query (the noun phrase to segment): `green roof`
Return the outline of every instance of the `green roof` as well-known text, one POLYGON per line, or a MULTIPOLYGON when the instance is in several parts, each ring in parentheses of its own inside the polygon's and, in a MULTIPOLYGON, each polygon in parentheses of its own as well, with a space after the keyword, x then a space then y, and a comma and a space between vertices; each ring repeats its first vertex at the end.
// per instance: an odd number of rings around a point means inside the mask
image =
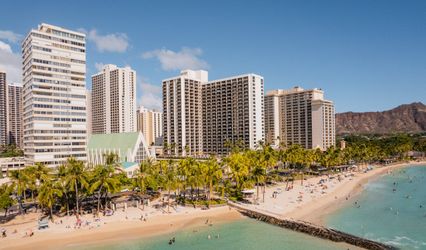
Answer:
POLYGON ((90 136, 89 142, 87 148, 89 150, 95 149, 112 150, 120 150, 120 156, 121 160, 125 160, 125 159, 130 148, 131 151, 139 145, 136 145, 139 136, 139 132, 131 132, 127 133, 103 134, 94 134, 90 136))

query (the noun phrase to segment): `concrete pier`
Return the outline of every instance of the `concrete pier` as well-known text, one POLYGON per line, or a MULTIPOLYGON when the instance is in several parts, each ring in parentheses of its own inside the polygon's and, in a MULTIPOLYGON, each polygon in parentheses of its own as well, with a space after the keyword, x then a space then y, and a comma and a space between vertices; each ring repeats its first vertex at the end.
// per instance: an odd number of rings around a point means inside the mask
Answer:
POLYGON ((329 240, 336 242, 343 242, 359 247, 367 249, 376 250, 397 249, 396 247, 390 246, 383 243, 378 242, 374 241, 326 227, 316 225, 308 222, 302 221, 297 221, 289 219, 279 218, 280 217, 266 212, 256 211, 246 208, 241 205, 235 203, 229 202, 228 205, 235 208, 242 214, 248 217, 252 218, 274 225, 310 235, 316 237, 329 240))

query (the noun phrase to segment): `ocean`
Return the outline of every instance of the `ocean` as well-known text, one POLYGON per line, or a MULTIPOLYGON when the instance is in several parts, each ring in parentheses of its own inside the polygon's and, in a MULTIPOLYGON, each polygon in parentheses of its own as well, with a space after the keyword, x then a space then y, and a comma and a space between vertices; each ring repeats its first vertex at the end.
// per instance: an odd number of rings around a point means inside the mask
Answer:
MULTIPOLYGON (((426 166, 420 167, 416 166, 400 169, 371 181, 365 185, 365 189, 344 206, 325 219, 328 226, 346 232, 393 245, 401 249, 426 249, 426 166)), ((102 249, 115 250, 152 250, 173 249, 178 250, 183 249, 187 250, 210 249, 272 249, 348 249, 348 245, 344 245, 316 238, 303 234, 284 229, 251 219, 244 219, 226 223, 211 226, 205 226, 194 229, 185 229, 177 233, 147 238, 142 237, 138 240, 112 244, 106 246, 88 247, 79 246, 78 249, 98 250, 102 249), (169 245, 169 241, 174 236, 176 240, 174 244, 169 245)))
POLYGON ((365 185, 365 189, 347 205, 341 208, 326 219, 326 225, 346 232, 382 242, 395 246, 401 249, 426 249, 426 166, 414 166, 393 171, 393 173, 382 176, 375 180, 371 181, 365 185))
POLYGON ((165 235, 121 243, 104 246, 86 248, 79 246, 78 249, 99 250, 103 249, 114 250, 161 250, 165 249, 182 250, 214 250, 218 249, 253 250, 265 249, 278 250, 287 249, 291 250, 314 249, 322 250, 331 249, 348 249, 341 245, 284 229, 251 219, 246 219, 248 218, 227 223, 215 225, 211 227, 207 226, 196 229, 196 233, 193 229, 186 229, 176 234, 165 235), (169 240, 174 236, 176 240, 173 245, 169 245, 169 240), (207 238, 210 234, 210 239, 207 238))

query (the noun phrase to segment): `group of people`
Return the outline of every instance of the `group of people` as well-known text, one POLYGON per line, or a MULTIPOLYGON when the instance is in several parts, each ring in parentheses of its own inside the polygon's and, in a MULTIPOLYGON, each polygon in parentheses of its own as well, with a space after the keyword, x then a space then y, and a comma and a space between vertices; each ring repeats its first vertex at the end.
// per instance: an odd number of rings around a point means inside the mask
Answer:
MULTIPOLYGON (((34 233, 32 229, 27 229, 29 230, 26 230, 24 235, 22 236, 25 237, 31 237, 35 234, 34 233)), ((1 236, 2 238, 6 238, 7 236, 7 230, 4 228, 2 228, 1 231, 1 236)), ((16 229, 11 233, 14 234, 18 233, 18 232, 16 229)))

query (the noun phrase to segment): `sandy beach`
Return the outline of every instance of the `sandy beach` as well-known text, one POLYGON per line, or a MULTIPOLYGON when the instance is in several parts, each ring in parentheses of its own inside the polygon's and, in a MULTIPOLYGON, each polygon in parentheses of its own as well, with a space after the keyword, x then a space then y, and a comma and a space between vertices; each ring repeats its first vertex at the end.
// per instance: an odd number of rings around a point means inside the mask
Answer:
POLYGON ((366 183, 398 169, 401 168, 411 166, 426 165, 425 161, 420 162, 415 162, 396 164, 383 167, 378 167, 366 173, 361 173, 351 180, 321 199, 316 201, 311 202, 305 205, 304 206, 303 210, 295 210, 286 214, 286 216, 315 223, 321 225, 325 225, 325 218, 332 213, 344 206, 355 201, 356 201, 356 196, 361 193, 366 183))
POLYGON ((0 225, 8 230, 8 238, 0 238, 0 249, 54 249, 71 247, 75 247, 79 245, 99 245, 126 240, 134 240, 157 235, 172 233, 186 228, 207 226, 205 224, 207 218, 212 225, 227 222, 243 218, 236 210, 224 206, 205 210, 183 207, 169 214, 164 214, 157 211, 153 211, 148 208, 144 211, 137 208, 128 208, 126 212, 118 211, 112 216, 108 217, 101 217, 100 222, 95 222, 91 216, 82 216, 83 225, 86 221, 90 221, 90 225, 85 225, 78 229, 76 229, 71 225, 75 223, 75 217, 60 218, 56 218, 55 224, 50 223, 49 229, 37 231, 35 219, 38 215, 26 215, 26 218, 18 218, 7 224, 0 225), (34 232, 34 236, 26 238, 25 233, 30 229, 34 232), (140 219, 141 214, 148 219, 145 221, 140 219), (14 234, 12 233, 15 229, 19 231, 14 234), (62 220, 62 224, 58 221, 62 220))
MULTIPOLYGON (((5 224, 0 225, 0 228, 6 228, 8 233, 7 238, 0 238, 0 249, 54 249, 70 247, 81 245, 98 245, 107 244, 116 241, 138 239, 155 235, 172 233, 187 228, 204 226, 207 219, 212 223, 221 223, 241 219, 242 217, 237 211, 226 206, 204 210, 187 207, 180 207, 172 209, 170 214, 147 205, 144 210, 140 208, 130 207, 125 210, 118 209, 113 216, 101 216, 99 220, 90 215, 82 215, 82 227, 74 228, 76 220, 75 216, 55 218, 55 223, 50 223, 49 229, 43 230, 36 230, 38 213, 20 216, 5 224), (24 235, 31 229, 35 235, 29 238, 24 235), (17 229, 17 233, 12 232, 17 229)), ((266 188, 265 201, 257 205, 243 205, 249 208, 285 218, 290 218, 312 222, 316 224, 324 224, 324 218, 329 214, 355 199, 367 181, 405 166, 416 165, 426 165, 426 162, 411 162, 409 163, 391 165, 384 167, 376 167, 365 173, 361 171, 340 174, 340 179, 337 174, 331 178, 323 177, 314 177, 304 181, 302 186, 300 180, 294 182, 292 190, 286 190, 286 183, 266 188)))
POLYGON ((372 170, 366 172, 360 171, 346 172, 341 174, 338 179, 339 173, 330 178, 322 176, 310 178, 301 184, 300 180, 294 182, 293 188, 289 191, 286 191, 286 183, 266 188, 265 197, 265 201, 257 205, 243 205, 246 207, 262 212, 267 212, 268 214, 283 218, 290 218, 296 220, 302 220, 321 225, 325 224, 324 218, 331 213, 348 203, 353 201, 356 197, 363 189, 364 184, 373 179, 402 167, 418 165, 426 165, 425 161, 421 162, 411 162, 378 167, 374 166, 372 170), (320 181, 324 182, 321 185, 320 181))

